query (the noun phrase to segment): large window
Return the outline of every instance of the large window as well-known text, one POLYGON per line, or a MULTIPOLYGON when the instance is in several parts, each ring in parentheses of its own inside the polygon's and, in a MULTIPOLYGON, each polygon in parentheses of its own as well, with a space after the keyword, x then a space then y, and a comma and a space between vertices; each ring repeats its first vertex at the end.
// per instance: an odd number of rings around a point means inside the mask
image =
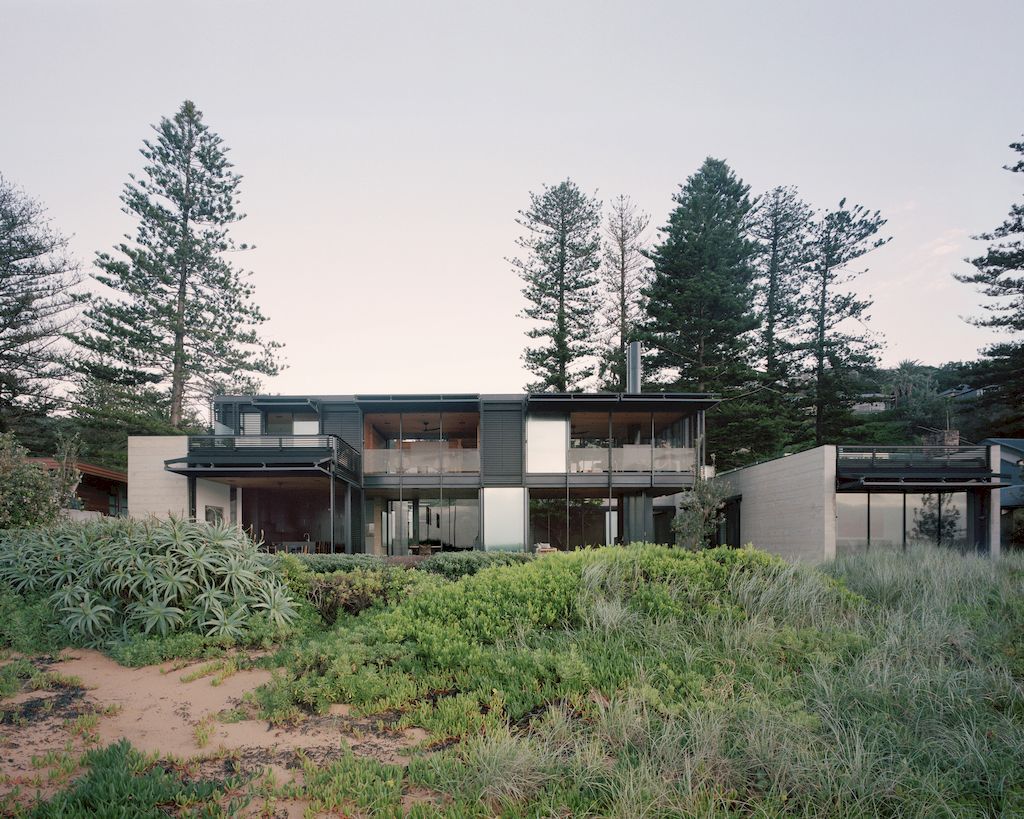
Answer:
POLYGON ((416 412, 412 413, 369 413, 364 416, 364 473, 370 474, 436 475, 443 472, 447 474, 479 473, 479 412, 416 412))
POLYGON ((836 536, 836 547, 838 553, 850 553, 865 550, 868 546, 868 494, 840 494, 836 496, 837 521, 836 536))
POLYGON ((318 435, 320 430, 318 415, 313 412, 269 412, 266 416, 266 425, 265 434, 272 435, 290 436, 295 435, 318 435))
POLYGON ((872 493, 870 497, 870 542, 871 548, 902 548, 904 524, 903 518, 904 508, 904 496, 900 494, 894 494, 872 493))
POLYGON ((967 500, 966 493, 925 493, 919 494, 907 495, 906 522, 906 538, 908 543, 915 542, 938 543, 942 545, 960 548, 967 547, 967 500))
POLYGON ((573 412, 570 416, 570 433, 568 459, 569 473, 607 473, 609 463, 609 414, 605 412, 573 412))
POLYGON ((966 492, 934 493, 840 493, 836 495, 837 552, 841 554, 859 551, 869 548, 901 548, 909 544, 920 543, 941 545, 964 550, 977 547, 970 535, 972 529, 970 523, 975 511, 966 492))
POLYGON ((652 439, 653 435, 652 414, 648 412, 616 412, 611 415, 612 446, 611 453, 612 470, 616 472, 650 472, 653 467, 652 439))
POLYGON ((680 472, 696 472, 696 452, 693 446, 691 419, 684 417, 679 413, 657 413, 653 413, 654 445, 653 467, 655 471, 680 472))

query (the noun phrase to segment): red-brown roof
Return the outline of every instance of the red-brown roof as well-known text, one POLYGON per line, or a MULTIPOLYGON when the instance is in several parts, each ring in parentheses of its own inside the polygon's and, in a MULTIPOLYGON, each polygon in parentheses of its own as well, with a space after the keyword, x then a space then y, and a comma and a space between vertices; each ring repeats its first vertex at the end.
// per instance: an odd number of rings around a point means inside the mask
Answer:
MULTIPOLYGON (((95 476, 127 484, 127 474, 123 472, 111 469, 81 461, 76 461, 75 466, 82 474, 95 476)), ((56 470, 61 466, 55 458, 41 457, 32 457, 25 459, 30 462, 35 463, 47 469, 56 470)))

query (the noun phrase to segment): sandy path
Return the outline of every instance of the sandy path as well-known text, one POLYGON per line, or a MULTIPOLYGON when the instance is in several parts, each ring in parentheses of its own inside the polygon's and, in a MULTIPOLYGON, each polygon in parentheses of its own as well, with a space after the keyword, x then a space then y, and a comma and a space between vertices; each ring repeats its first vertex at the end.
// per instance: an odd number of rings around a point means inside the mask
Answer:
MULTIPOLYGON (((187 681, 183 679, 210 663, 202 660, 179 668, 172 663, 133 669, 125 668, 98 651, 76 649, 65 653, 60 661, 48 666, 51 671, 81 679, 81 689, 21 693, 0 703, 0 709, 22 713, 27 702, 32 710, 31 719, 16 719, 0 726, 0 796, 19 784, 27 792, 49 797, 54 789, 46 779, 47 768, 31 761, 49 752, 73 751, 76 757, 87 745, 85 736, 73 730, 71 723, 78 714, 100 714, 92 730, 95 748, 126 738, 140 751, 192 761, 201 775, 220 779, 230 773, 254 774, 270 769, 279 785, 302 779, 294 752, 299 751, 318 764, 325 764, 349 751, 401 766, 408 762, 410 750, 427 738, 420 729, 379 730, 375 719, 355 719, 344 705, 333 706, 328 716, 312 716, 295 725, 274 727, 264 720, 251 718, 225 724, 216 718, 219 713, 240 707, 245 694, 272 679, 269 671, 255 669, 235 672, 214 685, 215 674, 187 681), (35 699, 52 700, 57 707, 40 708, 35 699), (208 735, 200 745, 197 726, 208 735)), ((291 812, 297 804, 280 803, 280 807, 291 812)))

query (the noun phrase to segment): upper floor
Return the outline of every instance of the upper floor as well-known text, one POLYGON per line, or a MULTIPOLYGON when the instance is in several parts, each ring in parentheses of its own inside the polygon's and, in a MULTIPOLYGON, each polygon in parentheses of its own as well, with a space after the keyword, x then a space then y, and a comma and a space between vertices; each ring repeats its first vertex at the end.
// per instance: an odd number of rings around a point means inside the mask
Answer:
POLYGON ((704 413, 716 400, 707 394, 657 393, 600 393, 566 394, 538 393, 518 395, 441 394, 437 395, 261 396, 222 396, 213 401, 213 434, 189 439, 189 462, 222 466, 233 460, 283 467, 298 456, 305 459, 319 451, 348 478, 363 485, 427 484, 439 481, 459 485, 599 485, 606 483, 687 484, 704 461, 704 413))

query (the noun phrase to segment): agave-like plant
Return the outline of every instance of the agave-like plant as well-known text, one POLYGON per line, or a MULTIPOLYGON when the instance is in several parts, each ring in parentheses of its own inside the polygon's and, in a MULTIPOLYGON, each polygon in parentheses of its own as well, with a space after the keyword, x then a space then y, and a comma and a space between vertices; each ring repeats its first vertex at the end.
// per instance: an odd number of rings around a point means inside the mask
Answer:
POLYGON ((65 614, 64 622, 70 632, 74 636, 81 636, 93 640, 101 636, 110 627, 114 608, 96 594, 81 589, 80 599, 75 603, 61 609, 65 614))
POLYGON ((236 639, 242 637, 246 629, 248 614, 244 607, 238 607, 233 609, 228 613, 222 610, 213 614, 204 624, 208 636, 236 639))
POLYGON ((256 612, 265 612, 268 621, 279 628, 295 618, 295 603, 276 572, 242 530, 228 524, 215 526, 182 520, 138 521, 110 518, 87 523, 67 522, 43 529, 0 531, 0 582, 24 595, 46 594, 75 640, 95 645, 103 640, 128 639, 137 633, 166 634, 185 628, 237 639, 248 629, 256 612))
POLYGON ((264 610, 271 623, 278 627, 284 627, 293 621, 296 615, 296 611, 291 598, 286 589, 281 583, 271 582, 264 585, 261 589, 254 604, 255 608, 264 610))
POLYGON ((139 623, 144 633, 148 634, 154 631, 164 636, 178 629, 184 620, 184 611, 176 606, 171 606, 154 596, 146 600, 134 603, 129 608, 129 613, 132 619, 139 623))

